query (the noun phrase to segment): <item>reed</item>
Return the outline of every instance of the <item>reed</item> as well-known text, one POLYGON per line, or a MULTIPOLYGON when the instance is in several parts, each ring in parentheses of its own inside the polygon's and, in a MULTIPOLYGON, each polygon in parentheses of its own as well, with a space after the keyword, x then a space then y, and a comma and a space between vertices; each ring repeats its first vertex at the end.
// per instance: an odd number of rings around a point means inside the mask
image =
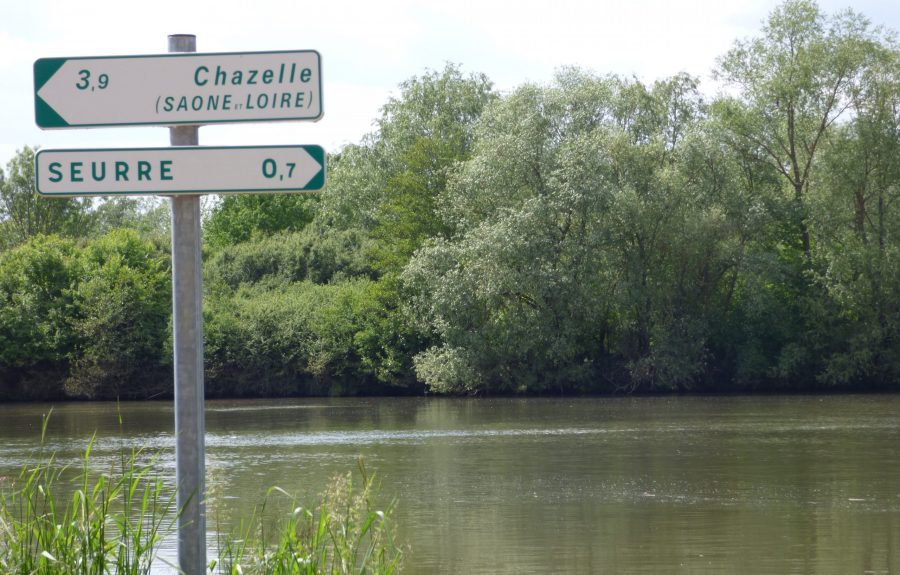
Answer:
POLYGON ((50 414, 43 418, 41 432, 41 448, 37 463, 26 465, 12 484, 0 491, 0 569, 3 573, 37 575, 71 574, 76 575, 130 575, 149 574, 160 543, 173 529, 177 518, 173 496, 165 494, 162 480, 151 475, 152 462, 140 463, 144 455, 141 449, 121 450, 119 461, 106 472, 98 472, 89 465, 95 436, 89 441, 78 466, 58 464, 53 454, 46 454, 43 448, 50 414))
POLYGON ((336 476, 311 509, 299 505, 296 497, 277 487, 269 489, 264 500, 249 520, 241 523, 236 534, 219 542, 220 560, 211 564, 210 570, 231 575, 310 575, 317 574, 340 575, 390 575, 399 572, 403 556, 402 548, 396 543, 391 519, 394 503, 382 508, 375 504, 381 489, 373 474, 369 476, 361 459, 358 466, 360 480, 357 488, 352 473, 336 476), (291 509, 286 513, 269 513, 273 503, 277 509, 291 509))
MULTIPOLYGON (((12 483, 0 482, 0 573, 20 575, 150 575, 156 563, 165 561, 157 555, 162 540, 175 533, 179 512, 176 508, 175 496, 153 472, 155 458, 138 449, 122 449, 115 464, 105 471, 98 471, 90 459, 96 437, 91 437, 78 465, 62 465, 44 447, 50 413, 42 419, 41 447, 34 463, 25 465, 12 483)), ((209 563, 210 574, 247 575, 327 574, 390 575, 398 572, 404 552, 395 542, 391 516, 394 504, 378 508, 379 486, 360 460, 358 484, 350 473, 335 478, 321 496, 306 508, 282 488, 272 487, 250 517, 240 521, 230 535, 219 535, 216 558, 209 563)))

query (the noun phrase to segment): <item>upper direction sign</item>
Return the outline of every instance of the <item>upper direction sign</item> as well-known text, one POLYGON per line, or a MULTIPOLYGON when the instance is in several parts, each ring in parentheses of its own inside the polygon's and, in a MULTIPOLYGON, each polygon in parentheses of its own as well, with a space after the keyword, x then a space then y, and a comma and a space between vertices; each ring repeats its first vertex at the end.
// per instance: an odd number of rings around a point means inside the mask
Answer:
POLYGON ((35 158, 36 188, 41 195, 64 197, 106 195, 173 195, 215 193, 259 193, 321 190, 325 184, 325 152, 320 146, 310 145, 288 146, 204 147, 181 147, 114 149, 40 150, 35 158))
POLYGON ((295 51, 228 53, 176 53, 163 55, 80 58, 45 58, 34 63, 35 117, 38 126, 47 129, 116 126, 199 124, 321 119, 322 99, 321 57, 315 50, 295 51))

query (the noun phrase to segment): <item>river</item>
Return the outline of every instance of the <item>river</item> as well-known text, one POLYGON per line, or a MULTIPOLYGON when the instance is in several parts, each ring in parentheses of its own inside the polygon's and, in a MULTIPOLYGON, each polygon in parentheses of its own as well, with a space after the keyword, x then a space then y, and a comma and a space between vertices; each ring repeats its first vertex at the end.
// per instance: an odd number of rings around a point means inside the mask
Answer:
MULTIPOLYGON (((269 486, 278 486, 301 497, 321 492, 330 477, 355 469, 359 456, 381 480, 384 499, 397 498, 395 517, 399 539, 407 545, 404 574, 683 573, 875 574, 900 572, 900 395, 515 399, 384 398, 372 399, 315 399, 206 402, 209 527, 228 525, 249 514, 269 486)), ((170 402, 121 403, 121 428, 115 403, 71 403, 55 405, 44 447, 63 461, 78 461, 93 431, 98 434, 91 460, 102 466, 122 446, 141 445, 158 452, 157 469, 171 481, 174 474, 173 408, 170 402)), ((0 404, 0 476, 10 477, 36 455, 42 416, 51 406, 39 404, 0 404)))

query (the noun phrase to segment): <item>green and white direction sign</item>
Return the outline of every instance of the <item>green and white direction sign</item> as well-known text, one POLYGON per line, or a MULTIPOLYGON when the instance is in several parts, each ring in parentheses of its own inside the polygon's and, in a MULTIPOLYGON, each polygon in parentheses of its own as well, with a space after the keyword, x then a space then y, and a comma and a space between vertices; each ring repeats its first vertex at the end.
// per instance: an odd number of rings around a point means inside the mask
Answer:
POLYGON ((182 147, 113 149, 42 150, 35 156, 36 189, 41 195, 64 197, 110 195, 161 195, 301 192, 322 190, 325 184, 325 153, 322 147, 313 145, 286 146, 214 147, 182 147))
POLYGON ((293 51, 228 53, 174 53, 159 55, 76 58, 42 58, 34 63, 35 120, 38 126, 47 129, 116 126, 200 124, 300 120, 319 120, 322 115, 321 56, 314 50, 293 51))

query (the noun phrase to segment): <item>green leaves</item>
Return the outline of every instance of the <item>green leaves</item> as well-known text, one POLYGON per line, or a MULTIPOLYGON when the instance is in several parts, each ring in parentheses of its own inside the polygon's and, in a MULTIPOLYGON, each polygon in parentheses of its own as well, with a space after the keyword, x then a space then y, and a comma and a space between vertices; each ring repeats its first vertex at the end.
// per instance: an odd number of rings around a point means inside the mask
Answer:
POLYGON ((38 234, 57 234, 71 237, 86 234, 92 227, 94 222, 90 212, 90 201, 86 199, 70 199, 60 198, 50 201, 40 197, 35 190, 35 177, 34 162, 35 150, 26 146, 7 164, 7 178, 0 178, 0 249, 17 245, 38 234))
POLYGON ((234 537, 227 538, 219 551, 221 561, 219 568, 220 572, 275 575, 327 574, 340 575, 389 575, 400 570, 404 550, 394 541, 394 527, 392 521, 393 504, 380 509, 376 502, 380 494, 375 478, 366 474, 364 465, 360 460, 361 482, 355 485, 351 474, 334 477, 316 505, 306 508, 298 505, 298 500, 278 487, 269 489, 265 500, 256 513, 234 537), (270 502, 277 503, 275 496, 283 497, 293 512, 273 520, 267 510, 270 502), (268 530, 270 521, 275 529, 268 530))
POLYGON ((378 376, 379 354, 388 352, 377 344, 383 338, 381 323, 385 318, 384 300, 378 284, 363 278, 330 285, 318 285, 307 282, 298 282, 278 286, 246 285, 233 294, 222 294, 208 299, 205 312, 207 369, 209 373, 208 389, 211 395, 245 395, 348 394, 364 391, 378 376))
MULTIPOLYGON (((403 277, 413 296, 409 310, 441 343, 416 356, 417 373, 435 390, 461 392, 591 388, 602 371, 615 362, 636 374, 648 371, 637 363, 655 357, 654 374, 638 381, 639 385, 688 385, 698 369, 681 369, 666 380, 660 367, 685 358, 683 352, 657 356, 650 337, 692 307, 675 303, 676 277, 689 271, 671 263, 682 243, 698 239, 682 237, 684 215, 694 206, 690 188, 678 177, 675 161, 682 141, 701 113, 693 82, 685 76, 659 83, 652 89, 613 77, 600 78, 568 69, 552 87, 526 86, 488 108, 480 125, 473 157, 454 171, 441 202, 442 214, 456 228, 453 238, 428 244, 409 263, 403 277)), ((704 354, 703 333, 691 333, 699 349, 685 361, 704 354)))
POLYGON ((168 317, 171 306, 169 259, 132 231, 116 230, 93 242, 85 251, 82 271, 85 279, 79 282, 75 291, 72 323, 77 342, 70 354, 72 365, 65 387, 68 395, 86 397, 119 397, 132 395, 137 389, 127 389, 126 384, 141 390, 142 395, 151 393, 152 377, 159 373, 149 366, 161 366, 164 362, 165 343, 168 338, 168 317))
POLYGON ((265 236, 280 232, 300 231, 312 221, 318 201, 317 196, 304 194, 266 194, 264 195, 235 195, 225 196, 213 209, 204 226, 205 239, 211 246, 222 247, 250 240, 255 237, 265 236))
MULTIPOLYGON (((900 56, 895 39, 851 10, 830 16, 809 0, 788 0, 776 7, 756 36, 737 42, 718 62, 716 73, 729 94, 705 101, 696 78, 682 74, 648 83, 564 67, 549 85, 527 84, 500 96, 487 78, 452 65, 408 79, 385 105, 372 133, 332 157, 328 187, 319 197, 288 195, 228 197, 215 205, 206 221, 205 271, 209 389, 220 394, 357 393, 423 386, 446 393, 782 388, 895 384, 899 371, 900 297, 897 290, 900 169, 900 56)), ((112 381, 138 376, 138 365, 158 365, 164 302, 159 248, 119 234, 81 246, 59 238, 25 239, 46 230, 72 235, 81 205, 57 203, 32 212, 28 148, 11 162, 0 203, 0 248, 27 242, 0 258, 0 378, 42 394, 35 373, 68 378, 70 393, 117 393, 112 381), (19 222, 53 222, 25 230, 19 222)), ((106 204, 88 212, 100 231, 122 221, 158 238, 163 227, 158 206, 106 204)))
MULTIPOLYGON (((158 377, 167 338, 170 286, 168 256, 133 232, 118 229, 78 249, 73 241, 51 236, 38 236, 0 256, 0 375, 12 393, 24 397, 59 397, 63 395, 63 380, 68 395, 92 397, 139 396, 151 393, 145 385, 158 377), (119 387, 128 380, 132 388, 119 387)), ((157 393, 161 384, 157 381, 152 386, 157 393)))
POLYGON ((813 251, 806 206, 818 156, 832 128, 846 113, 858 88, 871 46, 878 44, 880 32, 871 30, 866 20, 851 12, 829 18, 822 14, 815 3, 804 0, 788 0, 773 12, 759 37, 738 44, 719 61, 718 76, 739 90, 739 98, 725 102, 717 108, 741 148, 775 169, 783 178, 796 205, 789 224, 795 229, 806 258, 807 268, 812 264, 813 251))
MULTIPOLYGON (((80 468, 61 464, 41 449, 39 458, 23 467, 14 488, 0 492, 0 564, 5 572, 50 575, 61 573, 138 575, 149 573, 163 539, 174 534, 177 514, 174 495, 167 495, 162 479, 152 476, 151 465, 139 462, 144 454, 139 449, 120 453, 120 465, 101 472, 90 468, 90 454, 94 440, 93 436, 85 450, 80 468)), ((49 419, 44 417, 42 439, 49 419)))

